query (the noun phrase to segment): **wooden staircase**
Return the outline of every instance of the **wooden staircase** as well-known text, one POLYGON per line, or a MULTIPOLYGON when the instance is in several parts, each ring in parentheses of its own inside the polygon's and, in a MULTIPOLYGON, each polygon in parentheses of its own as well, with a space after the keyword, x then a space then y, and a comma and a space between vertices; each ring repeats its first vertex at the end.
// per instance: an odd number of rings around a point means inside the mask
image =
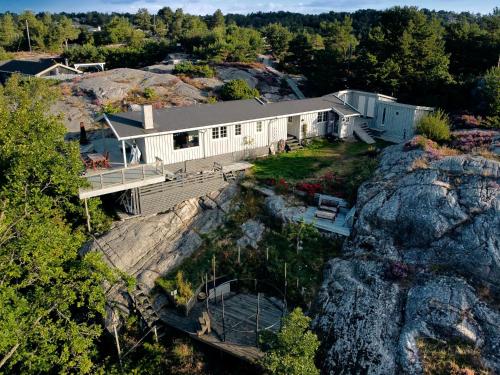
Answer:
POLYGON ((290 151, 295 151, 303 148, 299 141, 295 136, 289 135, 287 137, 286 143, 290 149, 290 151))
POLYGON ((373 144, 376 142, 373 138, 374 134, 372 130, 370 129, 366 123, 361 123, 363 124, 355 124, 353 128, 354 134, 358 136, 362 141, 368 144, 373 144))
POLYGON ((137 311, 143 319, 148 329, 152 329, 156 326, 156 333, 158 337, 162 337, 165 333, 164 331, 162 322, 156 311, 152 305, 146 292, 142 289, 140 285, 137 285, 135 289, 129 292, 131 298, 137 311))

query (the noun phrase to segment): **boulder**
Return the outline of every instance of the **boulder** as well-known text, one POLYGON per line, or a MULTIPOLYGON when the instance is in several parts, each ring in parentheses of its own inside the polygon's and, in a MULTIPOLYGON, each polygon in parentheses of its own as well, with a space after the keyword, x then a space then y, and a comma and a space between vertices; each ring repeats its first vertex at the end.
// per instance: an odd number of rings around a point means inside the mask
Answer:
MULTIPOLYGON (((500 371, 499 329, 500 273, 500 205, 498 200, 500 183, 499 162, 471 155, 462 155, 437 158, 421 150, 405 151, 402 144, 384 149, 374 178, 360 186, 356 207, 358 214, 351 237, 344 244, 342 259, 331 260, 326 268, 324 280, 315 304, 313 326, 322 339, 322 371, 327 374, 419 374, 423 371, 416 342, 420 338, 434 338, 445 341, 459 339, 467 341, 478 348, 485 362, 495 373, 500 371), (414 163, 424 158, 426 163, 414 163)), ((283 201, 275 199, 268 204, 272 211, 283 212, 283 201)))
POLYGON ((243 248, 250 247, 256 249, 258 248, 258 244, 261 240, 263 236, 265 229, 265 225, 257 220, 250 219, 241 225, 241 228, 243 232, 243 236, 237 240, 237 245, 243 248))

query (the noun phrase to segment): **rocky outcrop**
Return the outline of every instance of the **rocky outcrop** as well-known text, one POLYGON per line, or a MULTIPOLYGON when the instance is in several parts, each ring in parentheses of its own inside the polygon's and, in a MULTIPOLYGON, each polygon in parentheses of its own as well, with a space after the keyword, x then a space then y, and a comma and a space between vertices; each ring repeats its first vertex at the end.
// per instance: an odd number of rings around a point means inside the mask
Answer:
POLYGON ((201 234, 207 233, 221 225, 225 218, 225 213, 229 211, 232 199, 237 193, 238 189, 236 185, 230 185, 223 190, 211 193, 210 195, 201 199, 191 199, 180 204, 174 209, 166 213, 145 217, 138 217, 115 223, 110 231, 90 244, 90 249, 103 252, 108 263, 126 273, 135 277, 143 288, 152 288, 157 277, 163 275, 176 266, 184 259, 194 253, 202 243, 201 234))
POLYGON ((247 247, 251 247, 255 249, 258 249, 258 244, 261 240, 263 236, 265 229, 265 225, 259 221, 251 219, 249 219, 240 226, 243 232, 243 236, 237 240, 237 245, 243 248, 247 247))
POLYGON ((486 364, 495 371, 500 371, 500 316, 498 312, 500 284, 500 205, 499 201, 500 163, 480 157, 465 155, 436 158, 420 150, 404 151, 403 145, 389 147, 384 151, 375 177, 359 189, 357 207, 358 216, 351 238, 344 244, 343 259, 332 259, 326 268, 324 282, 318 295, 313 325, 322 339, 323 372, 327 374, 421 374, 422 367, 416 342, 420 338, 435 338, 441 340, 461 339, 474 345, 479 349, 486 364))

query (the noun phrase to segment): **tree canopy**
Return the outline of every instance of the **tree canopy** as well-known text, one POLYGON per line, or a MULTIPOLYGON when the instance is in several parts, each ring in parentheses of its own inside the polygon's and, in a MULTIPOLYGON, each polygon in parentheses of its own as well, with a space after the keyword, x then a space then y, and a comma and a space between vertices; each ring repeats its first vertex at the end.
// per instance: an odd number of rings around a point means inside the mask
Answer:
POLYGON ((314 360, 316 352, 319 347, 319 341, 316 335, 309 330, 310 318, 304 315, 300 308, 295 308, 289 315, 284 318, 282 327, 276 336, 268 344, 272 347, 266 354, 262 361, 263 366, 270 374, 283 375, 314 375, 319 374, 319 370, 316 368, 314 360))
MULTIPOLYGON (((57 93, 46 80, 22 80, 15 75, 0 91, 0 200, 0 328, 0 369, 13 373, 71 372, 90 373, 96 352, 95 343, 101 333, 101 316, 104 311, 104 293, 101 282, 115 278, 95 253, 79 259, 78 252, 85 239, 81 226, 83 219, 83 210, 77 196, 77 192, 82 183, 78 146, 64 141, 65 129, 58 117, 47 114, 47 109, 57 93)), ((89 206, 96 220, 102 217, 94 200, 89 206)))

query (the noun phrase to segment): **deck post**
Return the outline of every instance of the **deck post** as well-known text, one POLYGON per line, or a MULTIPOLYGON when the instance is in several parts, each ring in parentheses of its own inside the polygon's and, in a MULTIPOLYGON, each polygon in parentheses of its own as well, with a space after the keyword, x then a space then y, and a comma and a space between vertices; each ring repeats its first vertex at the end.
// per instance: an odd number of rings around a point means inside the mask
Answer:
POLYGON ((261 293, 257 292, 257 303, 256 322, 256 344, 258 347, 259 339, 259 324, 260 306, 260 294, 261 293))
POLYGON ((286 304, 286 300, 287 284, 287 264, 285 261, 284 268, 284 301, 286 304))
POLYGON ((86 214, 87 226, 88 232, 91 233, 90 216, 88 208, 87 198, 85 198, 84 201, 85 210, 86 214))
POLYGON ((125 141, 122 140, 122 151, 123 155, 124 167, 127 168, 126 151, 125 145, 125 141))
POLYGON ((222 315, 223 333, 223 340, 225 343, 226 339, 225 320, 225 309, 223 293, 221 291, 222 307, 222 315))
POLYGON ((122 184, 125 184, 125 176, 124 169, 121 170, 122 178, 122 184))
POLYGON ((216 299, 217 297, 216 292, 216 288, 215 271, 215 255, 213 255, 212 260, 213 275, 213 279, 214 297, 214 302, 216 306, 216 299))
POLYGON ((120 367, 122 367, 121 352, 121 350, 119 342, 118 335, 116 327, 116 324, 113 324, 113 327, 114 333, 117 349, 119 359, 120 367))
POLYGON ((207 312, 208 314, 209 307, 208 303, 209 298, 208 291, 208 273, 206 273, 205 280, 205 286, 206 302, 206 306, 207 312))

